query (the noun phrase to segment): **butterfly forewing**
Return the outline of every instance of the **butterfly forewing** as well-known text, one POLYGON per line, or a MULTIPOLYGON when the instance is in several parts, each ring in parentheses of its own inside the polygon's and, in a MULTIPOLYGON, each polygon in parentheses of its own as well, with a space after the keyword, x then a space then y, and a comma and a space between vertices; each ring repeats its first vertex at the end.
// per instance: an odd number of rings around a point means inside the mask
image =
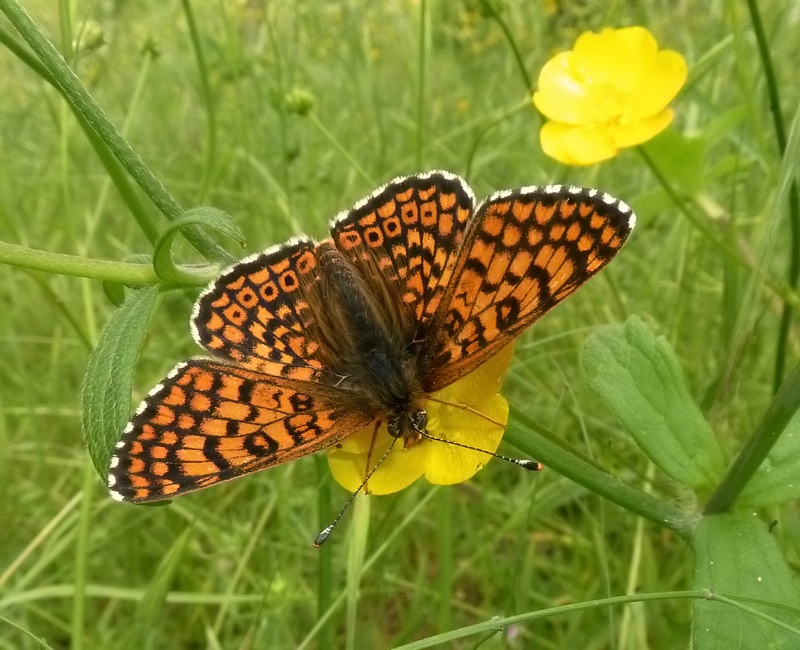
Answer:
POLYGON ((179 365, 143 401, 118 443, 109 476, 109 486, 114 498, 137 502, 155 501, 202 488, 309 454, 333 444, 367 424, 369 420, 355 411, 343 407, 334 390, 297 381, 265 377, 242 368, 202 359, 193 359, 179 365))
POLYGON ((411 335, 424 329, 435 312, 452 274, 474 204, 472 190, 457 176, 444 172, 432 173, 395 179, 360 202, 351 210, 339 216, 331 226, 332 237, 338 249, 346 255, 371 285, 375 297, 380 300, 395 300, 401 304, 388 306, 390 313, 405 308, 414 327, 411 335))
POLYGON ((563 300, 606 265, 623 245, 635 223, 633 213, 627 205, 599 191, 573 187, 549 186, 501 192, 493 195, 480 206, 469 226, 464 245, 448 289, 439 307, 423 354, 427 371, 423 381, 426 390, 431 391, 445 387, 485 361, 551 308, 563 300))
POLYGON ((307 381, 315 380, 323 369, 320 343, 315 338, 316 328, 308 294, 319 280, 314 242, 307 239, 300 239, 243 260, 228 269, 198 298, 192 319, 193 329, 196 341, 215 355, 229 359, 246 368, 271 375, 307 381))

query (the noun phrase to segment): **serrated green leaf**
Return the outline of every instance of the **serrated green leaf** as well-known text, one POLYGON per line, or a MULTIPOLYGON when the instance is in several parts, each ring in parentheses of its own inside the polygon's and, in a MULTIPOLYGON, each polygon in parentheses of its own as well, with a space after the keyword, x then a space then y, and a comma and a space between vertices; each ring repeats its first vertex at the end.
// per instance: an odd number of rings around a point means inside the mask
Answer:
POLYGON ((112 451, 129 416, 134 372, 151 314, 155 306, 158 293, 156 286, 135 290, 112 316, 102 331, 97 345, 89 357, 82 387, 82 409, 84 437, 92 461, 98 473, 105 480, 112 451))
POLYGON ((612 325, 602 328, 588 339, 582 354, 582 362, 591 388, 600 395, 642 449, 662 471, 681 483, 701 492, 710 491, 716 484, 724 469, 724 457, 709 425, 690 394, 681 368, 666 339, 656 336, 638 317, 632 317, 623 325, 612 325))
MULTIPOLYGON (((696 530, 694 542, 695 560, 693 587, 697 589, 708 589, 729 597, 742 597, 747 599, 743 604, 779 620, 796 629, 800 629, 800 596, 794 576, 787 564, 773 535, 769 533, 767 525, 752 513, 714 515, 703 518, 696 530), (790 607, 796 611, 764 606, 749 599, 790 607)), ((800 647, 800 634, 794 634, 769 621, 726 604, 709 600, 696 600, 693 605, 692 647, 696 650, 721 650, 763 648, 776 649, 800 647)))
POLYGON ((173 240, 177 234, 188 227, 200 226, 214 230, 238 242, 244 247, 245 239, 243 233, 230 216, 222 210, 211 207, 198 207, 188 210, 173 221, 161 236, 155 247, 153 257, 153 266, 157 275, 166 282, 177 284, 196 284, 197 274, 190 268, 180 267, 174 262, 171 249, 173 240))

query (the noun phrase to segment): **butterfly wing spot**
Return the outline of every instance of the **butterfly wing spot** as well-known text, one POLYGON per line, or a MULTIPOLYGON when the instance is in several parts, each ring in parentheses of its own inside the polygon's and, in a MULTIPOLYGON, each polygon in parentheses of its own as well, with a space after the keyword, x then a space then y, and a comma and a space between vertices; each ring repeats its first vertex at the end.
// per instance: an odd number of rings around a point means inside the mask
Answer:
POLYGON ((236 295, 237 301, 241 304, 243 308, 249 310, 255 307, 258 303, 259 299, 252 287, 248 286, 240 290, 236 295))
POLYGON ((522 238, 522 231, 516 226, 509 224, 502 232, 502 244, 506 249, 512 250, 515 248, 522 238))
POLYGON ((419 206, 415 203, 403 203, 400 209, 400 213, 403 224, 407 226, 417 225, 419 218, 419 206))
MULTIPOLYGON (((259 291, 261 299, 267 304, 274 302, 278 298, 279 293, 277 285, 272 281, 266 281, 261 287, 259 291)), ((262 307, 263 311, 258 314, 262 323, 267 321, 269 318, 269 312, 262 307)))
POLYGON ((542 226, 551 223, 556 211, 556 207, 555 204, 548 205, 543 203, 535 206, 534 210, 535 220, 538 225, 542 226))

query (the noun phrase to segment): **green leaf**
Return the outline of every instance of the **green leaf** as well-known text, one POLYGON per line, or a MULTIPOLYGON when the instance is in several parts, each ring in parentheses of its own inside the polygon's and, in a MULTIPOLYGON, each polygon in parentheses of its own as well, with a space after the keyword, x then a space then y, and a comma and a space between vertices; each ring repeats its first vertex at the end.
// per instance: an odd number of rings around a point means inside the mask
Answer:
POLYGON ((110 302, 116 307, 120 307, 125 301, 125 288, 123 284, 115 281, 103 280, 102 283, 102 288, 104 293, 110 302))
MULTIPOLYGON (((742 103, 720 112, 710 117, 709 121, 703 127, 703 134, 710 145, 715 145, 728 138, 738 129, 740 125, 748 119, 749 114, 747 105, 742 103)), ((741 162, 741 151, 737 156, 741 162)))
POLYGON ((186 229, 201 226, 214 230, 238 242, 244 247, 245 241, 243 233, 230 216, 222 210, 211 207, 198 207, 186 211, 169 225, 156 244, 153 257, 153 266, 156 274, 166 282, 177 284, 185 284, 192 285, 197 284, 199 279, 205 282, 208 274, 206 270, 198 275, 196 270, 189 267, 179 266, 174 262, 171 249, 173 241, 177 234, 186 229))
POLYGON ((760 507, 777 504, 800 498, 800 411, 795 413, 767 457, 761 465, 738 499, 737 504, 748 507, 760 507))
POLYGON ((130 414, 131 395, 136 364, 152 311, 155 307, 158 291, 155 286, 136 290, 112 316, 101 333, 99 341, 89 358, 82 388, 83 432, 90 456, 97 471, 105 482, 113 449, 130 414))
POLYGON ((649 142, 642 145, 655 162, 657 167, 662 170, 675 185, 688 195, 693 196, 699 193, 704 187, 704 159, 708 144, 705 137, 688 137, 673 129, 667 129, 649 142))
POLYGON ((690 393, 679 363, 665 338, 656 336, 638 317, 632 317, 623 325, 610 325, 599 330, 587 340, 582 356, 582 362, 591 388, 601 396, 643 450, 662 471, 681 483, 700 491, 710 491, 716 484, 724 469, 724 457, 710 427, 690 393))
MULTIPOLYGON (((795 628, 800 628, 800 597, 794 576, 782 555, 778 544, 765 523, 751 513, 723 514, 704 517, 697 528, 694 543, 695 557, 694 588, 708 589, 731 598, 742 597, 742 604, 795 628), (761 605, 766 602, 773 603, 785 608, 792 607, 795 611, 761 605)), ((711 600, 696 600, 693 606, 692 646, 695 650, 769 648, 800 648, 800 634, 794 634, 775 623, 732 606, 711 600)))

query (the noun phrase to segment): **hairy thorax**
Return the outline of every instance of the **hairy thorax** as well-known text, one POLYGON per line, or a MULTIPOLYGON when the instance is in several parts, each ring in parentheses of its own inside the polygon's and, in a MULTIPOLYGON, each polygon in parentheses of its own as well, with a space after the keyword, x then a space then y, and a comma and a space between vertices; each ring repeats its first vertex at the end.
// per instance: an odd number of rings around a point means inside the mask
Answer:
POLYGON ((391 435, 409 440, 418 438, 420 425, 424 429, 427 419, 421 406, 422 394, 417 336, 409 340, 405 321, 410 318, 394 295, 376 296, 358 270, 334 247, 322 250, 319 259, 320 281, 317 285, 318 296, 314 303, 324 306, 324 311, 315 314, 324 348, 324 355, 328 381, 351 395, 355 407, 386 423, 391 435))

